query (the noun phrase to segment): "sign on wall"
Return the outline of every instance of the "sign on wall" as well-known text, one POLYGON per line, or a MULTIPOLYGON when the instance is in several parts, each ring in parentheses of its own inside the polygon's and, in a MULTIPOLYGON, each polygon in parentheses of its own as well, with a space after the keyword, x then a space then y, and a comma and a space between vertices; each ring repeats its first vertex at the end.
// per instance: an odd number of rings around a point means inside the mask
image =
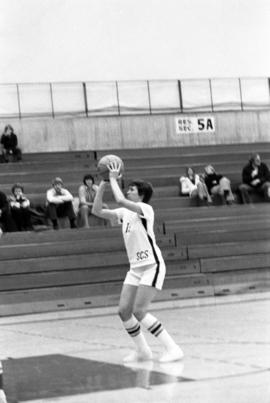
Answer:
POLYGON ((178 134, 199 133, 214 133, 215 131, 215 120, 213 116, 199 116, 195 117, 187 116, 184 117, 183 116, 175 118, 176 128, 176 133, 178 134))

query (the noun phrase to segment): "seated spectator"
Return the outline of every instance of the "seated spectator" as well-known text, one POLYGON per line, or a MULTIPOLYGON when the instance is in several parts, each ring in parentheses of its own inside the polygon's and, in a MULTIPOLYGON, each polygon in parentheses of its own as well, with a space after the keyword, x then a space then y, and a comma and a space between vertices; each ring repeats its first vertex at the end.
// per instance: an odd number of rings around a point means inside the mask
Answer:
POLYGON ((243 203, 251 203, 250 193, 255 193, 262 194, 267 201, 270 201, 270 172, 268 167, 265 163, 261 161, 260 155, 256 152, 250 159, 248 164, 243 167, 242 174, 242 179, 243 183, 239 187, 240 196, 243 203))
POLYGON ((10 125, 6 125, 8 126, 5 126, 4 131, 1 137, 1 144, 3 161, 6 162, 11 162, 20 161, 21 159, 21 152, 20 148, 17 147, 18 143, 17 136, 14 132, 14 128, 10 125))
POLYGON ((70 224, 70 228, 77 228, 76 221, 76 216, 74 211, 72 202, 73 198, 72 194, 66 189, 63 186, 63 182, 61 178, 57 177, 52 181, 52 188, 48 189, 46 194, 47 214, 48 218, 52 221, 54 230, 60 229, 59 228, 58 218, 63 217, 68 217, 70 224))
MULTIPOLYGON (((96 193, 98 186, 94 183, 94 179, 92 175, 88 174, 83 177, 83 184, 79 187, 78 191, 79 199, 79 217, 81 222, 81 226, 85 228, 90 228, 89 222, 89 218, 94 225, 99 224, 104 224, 104 220, 92 215, 92 209, 93 203, 96 193)), ((108 207, 104 204, 103 205, 104 207, 108 207)))
POLYGON ((202 177, 195 173, 194 169, 190 167, 189 166, 186 170, 186 176, 181 176, 179 180, 180 184, 180 194, 183 195, 189 195, 190 198, 194 198, 198 197, 201 200, 205 200, 210 203, 212 202, 211 196, 209 195, 208 190, 202 177))
POLYGON ((230 180, 226 177, 221 174, 217 174, 213 166, 209 165, 205 167, 204 172, 205 170, 204 178, 208 191, 211 196, 218 195, 220 196, 225 203, 229 205, 233 203, 234 197, 231 188, 230 180))
POLYGON ((10 208, 11 214, 16 225, 18 231, 25 231, 33 229, 31 222, 30 200, 24 195, 24 190, 23 186, 19 184, 15 184, 12 188, 12 196, 10 196, 9 201, 10 208))
POLYGON ((0 191, 0 227, 3 232, 12 232, 16 231, 16 226, 12 217, 10 210, 9 202, 7 197, 4 193, 0 191))

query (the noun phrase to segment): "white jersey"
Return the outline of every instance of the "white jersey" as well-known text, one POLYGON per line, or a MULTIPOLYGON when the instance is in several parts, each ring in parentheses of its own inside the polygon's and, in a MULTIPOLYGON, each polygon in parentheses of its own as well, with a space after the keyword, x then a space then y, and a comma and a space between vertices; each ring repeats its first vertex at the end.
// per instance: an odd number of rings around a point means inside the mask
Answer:
POLYGON ((122 232, 127 253, 131 268, 146 266, 150 264, 157 264, 158 266, 162 262, 164 263, 162 255, 160 250, 156 243, 153 227, 154 225, 154 212, 151 206, 142 202, 138 202, 143 214, 141 215, 126 208, 114 209, 118 217, 118 222, 122 224, 122 232))

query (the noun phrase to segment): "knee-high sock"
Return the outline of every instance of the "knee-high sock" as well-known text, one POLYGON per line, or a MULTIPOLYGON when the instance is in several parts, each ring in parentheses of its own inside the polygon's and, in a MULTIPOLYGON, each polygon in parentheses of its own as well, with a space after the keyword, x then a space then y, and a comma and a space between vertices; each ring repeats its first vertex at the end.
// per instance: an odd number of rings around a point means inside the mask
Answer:
POLYGON ((3 370, 2 363, 0 360, 0 390, 3 389, 3 370))
POLYGON ((165 348, 169 350, 170 349, 175 347, 176 345, 175 341, 172 338, 167 331, 166 331, 161 323, 156 317, 149 313, 148 312, 142 320, 141 319, 141 324, 152 334, 161 342, 165 348))
POLYGON ((3 403, 7 403, 6 397, 5 393, 3 389, 3 370, 1 360, 0 363, 0 402, 3 403))
POLYGON ((123 321, 124 326, 128 334, 130 335, 138 350, 144 350, 149 349, 149 347, 141 330, 140 324, 133 314, 130 319, 126 321, 123 321))

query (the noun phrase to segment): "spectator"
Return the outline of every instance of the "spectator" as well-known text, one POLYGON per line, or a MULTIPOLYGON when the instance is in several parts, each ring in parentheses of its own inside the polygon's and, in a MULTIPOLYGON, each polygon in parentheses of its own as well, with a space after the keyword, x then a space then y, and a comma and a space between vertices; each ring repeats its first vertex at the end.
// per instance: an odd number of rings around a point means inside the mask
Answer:
POLYGON ((10 210, 9 202, 7 197, 4 193, 0 191, 0 227, 3 232, 12 232, 16 231, 16 226, 12 217, 10 210))
POLYGON ((76 216, 74 211, 72 202, 73 198, 72 194, 66 189, 63 186, 63 182, 61 178, 57 177, 52 181, 52 188, 48 189, 46 195, 47 215, 53 224, 53 228, 57 230, 59 227, 58 218, 63 217, 68 217, 70 224, 70 228, 76 228, 76 216))
POLYGON ((262 162, 259 154, 255 153, 250 159, 247 165, 245 165, 242 171, 242 179, 243 183, 239 187, 240 196, 243 203, 251 203, 250 193, 255 193, 262 194, 267 201, 270 201, 270 172, 268 166, 263 162, 262 162))
POLYGON ((194 169, 190 167, 189 166, 186 170, 186 176, 181 176, 179 180, 180 184, 180 194, 182 195, 186 195, 188 194, 190 198, 194 198, 198 197, 201 200, 205 200, 210 203, 212 202, 211 196, 209 195, 207 187, 202 177, 195 173, 194 169))
POLYGON ((226 177, 221 174, 217 174, 213 166, 209 165, 205 167, 204 172, 205 170, 204 178, 208 191, 211 196, 218 195, 224 200, 226 204, 231 205, 234 199, 234 197, 231 188, 230 180, 226 177))
POLYGON ((12 217, 15 223, 18 231, 32 230, 33 228, 31 222, 30 200, 24 195, 24 190, 23 186, 19 184, 15 184, 12 188, 12 195, 9 199, 9 203, 12 217))
POLYGON ((17 136, 14 132, 14 128, 10 125, 6 125, 4 129, 4 131, 1 137, 1 142, 3 161, 6 162, 11 162, 20 161, 21 159, 21 152, 20 148, 17 147, 18 143, 17 136))
MULTIPOLYGON (((79 219, 80 217, 82 227, 89 228, 89 218, 93 225, 100 224, 105 224, 105 220, 102 219, 93 215, 92 214, 92 208, 98 187, 94 182, 94 178, 91 174, 86 174, 83 179, 83 184, 79 188, 78 192, 79 196, 79 219)), ((107 204, 103 204, 103 208, 107 208, 107 204)))

